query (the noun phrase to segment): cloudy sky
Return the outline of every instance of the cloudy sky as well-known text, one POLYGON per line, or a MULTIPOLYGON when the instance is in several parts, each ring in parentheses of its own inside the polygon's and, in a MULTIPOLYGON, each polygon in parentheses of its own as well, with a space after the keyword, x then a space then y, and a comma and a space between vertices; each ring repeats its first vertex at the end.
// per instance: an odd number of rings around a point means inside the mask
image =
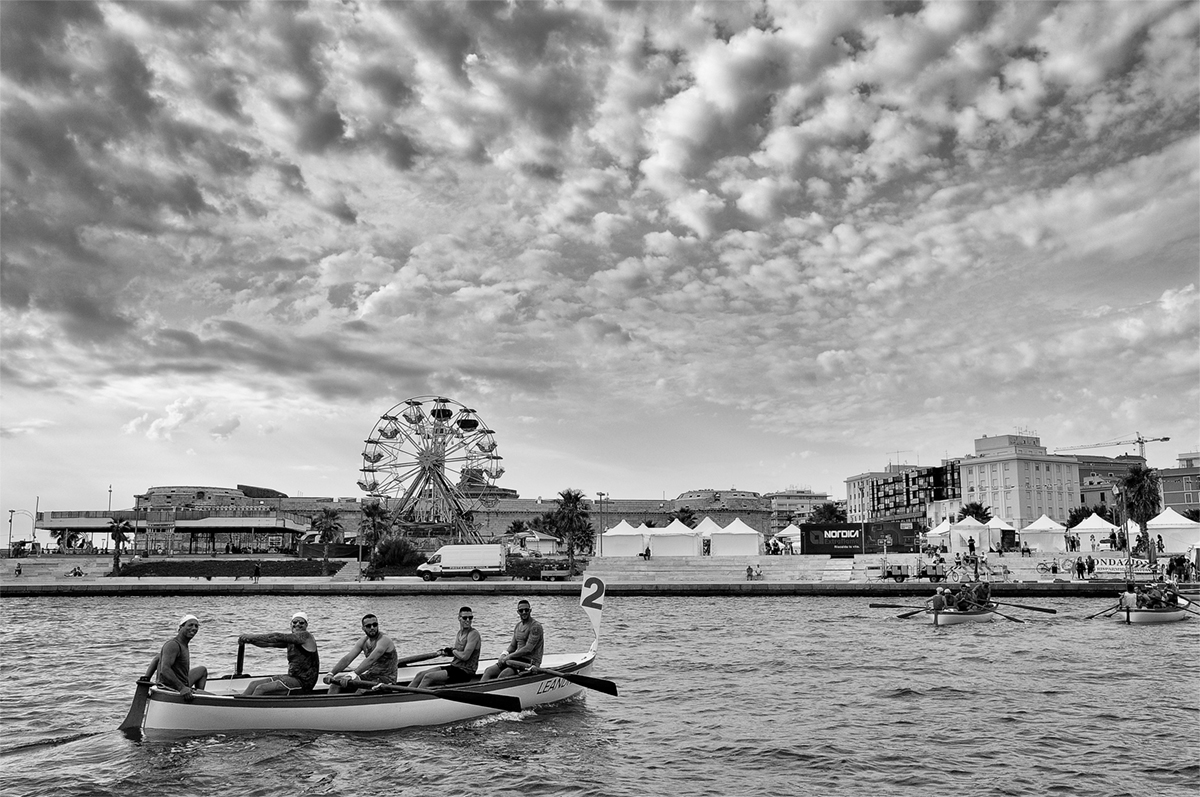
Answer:
POLYGON ((623 498, 672 496, 699 487, 771 491, 801 485, 843 496, 846 477, 896 461, 925 464, 972 452, 974 437, 1034 430, 1050 448, 1145 436, 1173 438, 1147 447, 1152 466, 1173 466, 1177 452, 1200 449, 1200 81, 1200 5, 1194 2, 1034 3, 346 3, 2 3, 2 509, 95 509, 127 507, 149 485, 263 485, 295 495, 356 496, 363 443, 379 415, 411 396, 443 395, 473 408, 495 431, 508 473, 498 482, 530 498, 571 488, 623 498))

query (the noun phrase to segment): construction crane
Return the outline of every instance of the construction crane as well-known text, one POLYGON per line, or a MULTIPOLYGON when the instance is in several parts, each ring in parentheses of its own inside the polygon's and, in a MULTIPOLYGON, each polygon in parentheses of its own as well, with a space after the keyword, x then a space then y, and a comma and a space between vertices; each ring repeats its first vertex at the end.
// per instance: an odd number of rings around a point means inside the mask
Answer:
POLYGON ((1139 432, 1135 432, 1136 437, 1132 439, 1059 448, 1055 449, 1055 453, 1064 451, 1097 448, 1112 447, 1132 444, 1136 443, 1139 447, 1139 455, 1144 461, 1145 457, 1145 444, 1149 442, 1169 441, 1170 437, 1147 438, 1142 436, 1139 432))

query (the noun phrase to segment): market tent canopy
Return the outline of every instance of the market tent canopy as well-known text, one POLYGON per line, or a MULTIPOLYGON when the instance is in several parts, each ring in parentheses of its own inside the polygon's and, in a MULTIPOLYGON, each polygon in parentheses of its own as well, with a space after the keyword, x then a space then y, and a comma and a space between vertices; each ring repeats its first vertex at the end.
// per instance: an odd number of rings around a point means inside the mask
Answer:
POLYGON ((711 538, 711 545, 710 552, 712 556, 755 555, 759 554, 760 538, 759 532, 742 522, 738 517, 719 532, 714 532, 711 538))
POLYGON ((801 537, 805 532, 793 523, 792 523, 775 535, 776 538, 787 537, 792 538, 801 537))
POLYGON ((1043 552, 1066 552, 1066 527, 1043 514, 1039 518, 1020 532, 1021 542, 1032 550, 1043 552))
POLYGON ((702 556, 702 540, 701 533, 689 527, 677 518, 665 528, 651 528, 647 530, 648 544, 653 555, 662 556, 702 556))
POLYGON ((943 519, 940 523, 928 532, 927 531, 927 536, 941 536, 948 535, 951 529, 951 525, 948 519, 943 519))
POLYGON ((969 539, 973 538, 975 542, 976 553, 986 553, 993 543, 993 538, 999 540, 1000 534, 974 518, 969 516, 951 525, 950 543, 949 548, 950 552, 966 553, 970 551, 969 539))
POLYGON ((1011 531, 1015 528, 1003 520, 997 517, 992 517, 986 524, 988 527, 997 530, 1007 530, 1011 531))
POLYGON ((695 530, 700 533, 703 538, 710 538, 711 534, 721 530, 721 526, 708 516, 704 516, 706 517, 697 525, 695 530))
POLYGON ((1168 508, 1147 523, 1148 532, 1153 536, 1161 536, 1164 543, 1164 553, 1184 553, 1191 549, 1200 549, 1200 524, 1189 520, 1171 508, 1168 508))
POLYGON ((616 525, 602 535, 602 548, 604 556, 637 556, 643 553, 648 543, 642 530, 634 528, 623 519, 616 525))
POLYGON ((1114 525, 1098 515, 1094 513, 1083 521, 1072 528, 1071 531, 1077 533, 1085 531, 1094 532, 1102 531, 1106 534, 1111 531, 1118 529, 1118 526, 1114 525))
POLYGON ((1051 519, 1043 513, 1039 518, 1023 530, 1022 534, 1029 531, 1054 531, 1061 532, 1065 531, 1065 526, 1051 519))

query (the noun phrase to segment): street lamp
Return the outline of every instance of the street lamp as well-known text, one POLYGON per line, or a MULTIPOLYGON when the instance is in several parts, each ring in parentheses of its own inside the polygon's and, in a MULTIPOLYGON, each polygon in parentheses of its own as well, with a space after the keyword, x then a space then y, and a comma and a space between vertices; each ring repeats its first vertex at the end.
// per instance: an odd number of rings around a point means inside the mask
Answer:
POLYGON ((598 556, 603 557, 602 548, 602 541, 605 528, 604 502, 608 494, 602 492, 598 492, 597 495, 599 497, 600 511, 600 532, 598 536, 598 556))
POLYGON ((9 509, 9 519, 8 558, 12 558, 12 531, 14 515, 19 514, 29 517, 32 521, 34 540, 36 543, 36 515, 26 510, 17 510, 9 509))

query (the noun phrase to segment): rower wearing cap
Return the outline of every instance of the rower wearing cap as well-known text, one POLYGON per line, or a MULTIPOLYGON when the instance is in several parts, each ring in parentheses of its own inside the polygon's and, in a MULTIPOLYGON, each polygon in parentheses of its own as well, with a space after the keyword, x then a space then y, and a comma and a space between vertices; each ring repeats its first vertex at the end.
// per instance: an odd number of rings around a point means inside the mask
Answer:
POLYGON ((932 597, 930 602, 932 611, 937 612, 945 611, 946 607, 945 589, 942 587, 938 587, 934 596, 932 597))
POLYGON ((410 686, 428 688, 448 684, 464 683, 472 680, 478 668, 481 645, 481 636, 473 627, 474 614, 470 606, 462 606, 458 614, 459 628, 453 646, 444 648, 432 654, 449 656, 453 659, 450 664, 421 672, 413 680, 410 686))
POLYGON ((188 614, 179 619, 176 635, 162 646, 159 653, 151 662, 143 678, 148 680, 157 673, 157 684, 175 689, 180 693, 185 701, 193 701, 195 690, 204 690, 208 675, 206 667, 198 666, 193 669, 190 665, 190 641, 198 632, 201 623, 195 615, 188 614))
POLYGON ((308 620, 305 612, 297 611, 291 617, 291 633, 273 633, 258 635, 241 635, 238 643, 266 647, 286 648, 289 667, 287 675, 279 675, 253 681, 247 686, 244 695, 265 695, 287 693, 293 690, 312 691, 320 671, 319 657, 316 641, 308 629, 308 620))

